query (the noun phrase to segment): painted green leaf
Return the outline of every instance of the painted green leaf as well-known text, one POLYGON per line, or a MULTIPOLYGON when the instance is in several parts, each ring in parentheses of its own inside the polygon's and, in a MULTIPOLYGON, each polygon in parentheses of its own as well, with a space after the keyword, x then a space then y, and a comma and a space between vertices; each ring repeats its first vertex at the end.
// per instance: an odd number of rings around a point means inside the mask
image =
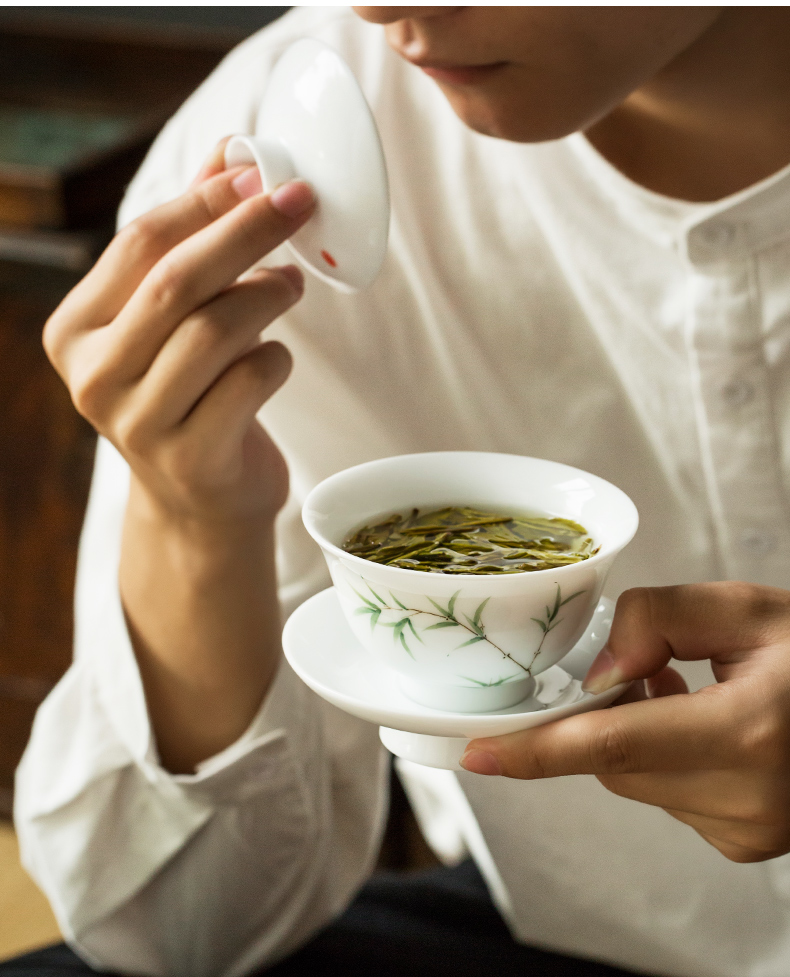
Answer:
POLYGON ((455 627, 460 626, 454 621, 441 621, 425 628, 426 631, 450 627, 455 627))
POLYGON ((375 604, 359 593, 354 587, 351 588, 358 597, 369 607, 374 610, 378 610, 379 609, 375 604))
POLYGON ((402 632, 401 632, 399 636, 402 645, 404 649, 409 655, 413 660, 416 660, 411 650, 408 645, 402 632))
POLYGON ((490 599, 490 597, 484 600, 479 606, 474 614, 473 623, 475 626, 479 626, 482 613, 483 610, 490 599))
POLYGON ((436 602, 432 598, 428 597, 429 602, 445 617, 449 619, 453 617, 452 612, 449 610, 442 607, 436 602))
POLYGON ((477 635, 467 641, 458 646, 459 649, 473 644, 485 640, 485 637, 477 635))
POLYGON ((401 634, 404 629, 409 622, 409 618, 405 618, 392 622, 385 622, 384 626, 389 627, 394 629, 394 638, 397 639, 401 634))
POLYGON ((454 609, 456 601, 460 593, 460 589, 454 593, 450 599, 448 606, 448 617, 454 617, 454 609))
POLYGON ((386 606, 386 602, 375 592, 370 584, 366 582, 369 590, 373 595, 377 599, 381 605, 386 606))
POLYGON ((417 632, 410 617, 407 621, 407 624, 410 630, 413 635, 420 643, 424 643, 417 632))
POLYGON ((511 680, 514 676, 505 676, 497 680, 493 680, 488 682, 484 682, 469 676, 459 675, 458 677, 470 682, 477 686, 486 688, 497 687, 511 680))
POLYGON ((534 618, 530 619, 540 626, 544 633, 547 633, 548 625, 541 620, 534 618))
POLYGON ((459 677, 474 684, 475 685, 481 687, 487 687, 488 683, 483 682, 472 677, 460 675, 459 677))
POLYGON ((578 591, 573 594, 562 601, 560 606, 563 606, 568 603, 575 598, 586 592, 584 591, 578 591))
POLYGON ((400 608, 406 610, 410 610, 403 603, 390 592, 390 595, 392 599, 400 608))
POLYGON ((561 590, 559 584, 557 584, 557 589, 555 601, 554 608, 551 614, 550 620, 554 619, 559 611, 561 599, 561 590))
POLYGON ((464 615, 471 629, 476 635, 480 636, 484 636, 484 631, 482 627, 466 615, 464 615))

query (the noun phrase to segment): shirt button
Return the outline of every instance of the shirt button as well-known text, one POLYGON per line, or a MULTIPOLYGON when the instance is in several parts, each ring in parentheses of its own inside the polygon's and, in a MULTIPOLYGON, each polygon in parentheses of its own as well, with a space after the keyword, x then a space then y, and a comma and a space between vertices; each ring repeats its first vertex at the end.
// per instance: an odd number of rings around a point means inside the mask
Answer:
POLYGON ((732 380, 722 385, 720 391, 722 399, 727 406, 731 408, 736 408, 744 406, 751 401, 755 393, 755 388, 750 382, 742 380, 732 380))
POLYGON ((777 543, 777 539, 775 535, 769 531, 757 529, 748 529, 741 532, 739 539, 740 546, 745 551, 756 556, 768 554, 774 550, 777 543))
POLYGON ((699 232, 704 242, 708 245, 715 248, 723 248, 732 243, 736 237, 737 231, 737 225, 733 223, 724 221, 715 221, 700 227, 699 232))

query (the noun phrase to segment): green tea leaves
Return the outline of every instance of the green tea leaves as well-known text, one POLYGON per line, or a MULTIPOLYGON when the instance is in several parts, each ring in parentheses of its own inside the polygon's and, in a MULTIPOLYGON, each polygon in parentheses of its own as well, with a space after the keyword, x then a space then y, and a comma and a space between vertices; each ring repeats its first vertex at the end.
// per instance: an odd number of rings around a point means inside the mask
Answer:
MULTIPOLYGON (((399 568, 450 574, 502 574, 557 568, 585 560, 599 551, 584 527, 570 520, 555 517, 498 515, 467 507, 447 507, 421 514, 417 508, 404 515, 396 513, 372 526, 364 526, 342 544, 346 551, 361 558, 399 568)), ((452 619, 454 612, 451 602, 446 615, 452 619)))

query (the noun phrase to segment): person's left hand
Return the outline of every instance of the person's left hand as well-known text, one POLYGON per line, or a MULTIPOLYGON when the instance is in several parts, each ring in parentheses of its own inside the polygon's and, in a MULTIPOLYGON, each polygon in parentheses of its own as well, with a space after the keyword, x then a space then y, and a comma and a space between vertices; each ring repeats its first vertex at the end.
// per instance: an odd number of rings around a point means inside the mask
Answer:
POLYGON ((583 686, 589 691, 601 692, 623 681, 645 679, 610 709, 578 715, 526 731, 471 741, 460 764, 470 772, 528 779, 592 773, 613 793, 665 809, 669 814, 694 828, 703 838, 734 862, 754 862, 790 852, 790 592, 740 583, 719 583, 631 590, 619 598, 608 643, 593 664, 583 686), (666 666, 671 660, 710 660, 717 683, 690 694, 681 676, 666 666))

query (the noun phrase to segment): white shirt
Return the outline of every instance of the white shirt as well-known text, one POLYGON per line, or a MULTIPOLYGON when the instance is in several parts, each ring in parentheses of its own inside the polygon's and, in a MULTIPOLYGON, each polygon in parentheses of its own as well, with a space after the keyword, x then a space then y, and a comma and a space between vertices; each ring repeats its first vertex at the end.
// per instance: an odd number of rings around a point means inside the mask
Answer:
MULTIPOLYGON (((616 564, 606 591, 614 597, 625 587, 732 578, 790 587, 790 532, 786 496, 790 458, 790 171, 710 206, 668 200, 630 183, 578 136, 542 145, 519 145, 476 135, 458 120, 432 81, 388 51, 380 29, 335 9, 301 7, 233 52, 165 128, 127 194, 122 223, 183 191, 217 140, 229 132, 252 132, 271 63, 290 41, 306 34, 322 38, 343 53, 362 84, 380 127, 391 180, 393 212, 389 254, 376 285, 358 296, 343 296, 311 278, 304 299, 270 329, 295 355, 294 375, 261 414, 291 466, 292 496, 279 521, 279 568, 285 613, 329 582, 320 554, 300 524, 299 505, 310 488, 330 473, 373 458, 413 451, 455 449, 502 451, 555 459, 599 474, 623 488, 640 508, 641 531, 616 564)), ((94 965, 145 974, 233 977, 289 952, 345 907, 372 868, 385 812, 386 764, 375 729, 317 700, 286 667, 244 738, 191 776, 172 776, 159 765, 117 592, 116 575, 128 470, 113 448, 101 443, 80 556, 75 664, 42 707, 18 778, 17 821, 25 862, 49 896, 67 940, 94 965)), ((466 841, 517 937, 533 944, 657 974, 690 977, 786 977, 790 970, 790 859, 734 865, 663 811, 614 796, 588 776, 529 783, 424 770, 408 781, 431 838, 448 858, 466 841)), ((683 667, 696 687, 711 680, 706 664, 683 667)))

